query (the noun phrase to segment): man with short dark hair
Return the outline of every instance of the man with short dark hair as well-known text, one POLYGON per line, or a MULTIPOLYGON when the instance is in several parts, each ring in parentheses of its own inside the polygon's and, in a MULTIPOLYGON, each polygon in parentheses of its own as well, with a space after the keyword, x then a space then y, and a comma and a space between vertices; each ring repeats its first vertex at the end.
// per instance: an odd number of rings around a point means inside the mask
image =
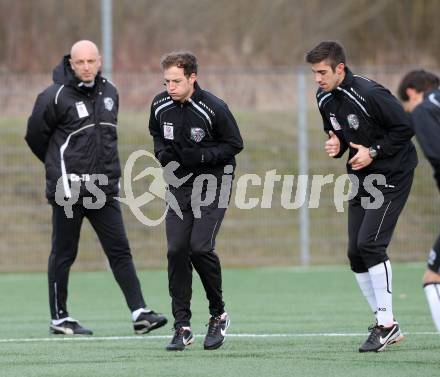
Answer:
POLYGON ((413 133, 403 108, 387 89, 372 80, 353 74, 345 64, 346 60, 344 49, 339 43, 332 41, 324 41, 306 54, 306 61, 311 64, 315 79, 319 87, 316 96, 325 131, 330 136, 325 145, 325 151, 330 157, 339 158, 349 149, 347 169, 353 184, 354 196, 349 202, 348 217, 348 257, 357 281, 375 316, 376 324, 372 326, 369 337, 359 349, 360 352, 383 351, 387 345, 400 341, 403 337, 399 325, 394 318, 392 307, 392 274, 391 265, 386 251, 401 212, 407 200, 412 184, 414 168, 417 164, 417 155, 414 146, 410 140, 413 133))
POLYGON ((167 171, 166 176, 174 175, 175 179, 185 183, 178 185, 170 183, 169 194, 176 197, 180 209, 170 207, 166 216, 166 224, 169 290, 172 301, 172 310, 175 320, 174 326, 175 330, 173 338, 166 348, 171 351, 182 350, 195 340, 190 325, 191 314, 190 305, 192 290, 192 270, 194 266, 200 277, 209 303, 210 318, 204 344, 204 349, 216 349, 223 344, 230 321, 223 302, 221 268, 219 258, 215 251, 215 241, 228 204, 235 165, 235 156, 243 149, 243 142, 236 121, 224 102, 210 93, 200 88, 197 81, 197 60, 193 53, 187 52, 172 52, 162 58, 161 63, 166 90, 156 96, 151 106, 149 129, 154 141, 154 150, 158 159, 167 171))
MULTIPOLYGON (((398 92, 399 97, 402 101, 405 109, 411 113, 411 118, 417 139, 426 157, 429 161, 434 171, 434 175, 437 185, 440 191, 440 81, 439 77, 432 73, 424 70, 415 70, 406 74, 399 85, 398 92)), ((433 320, 438 332, 440 332, 440 234, 428 254, 428 261, 426 270, 423 279, 424 289, 429 305, 433 320)))
POLYGON ((115 86, 100 74, 101 60, 97 46, 91 41, 83 40, 74 44, 69 55, 64 56, 59 65, 53 70, 53 83, 38 96, 32 113, 28 121, 26 140, 33 153, 46 165, 46 196, 52 207, 52 248, 48 265, 49 298, 51 317, 50 332, 54 334, 71 335, 91 335, 92 331, 81 326, 78 321, 71 317, 67 309, 67 298, 69 271, 77 255, 81 227, 84 218, 88 219, 96 232, 108 259, 114 276, 122 291, 132 315, 134 329, 137 334, 146 333, 167 324, 167 319, 146 307, 134 266, 124 226, 119 202, 115 199, 119 192, 119 181, 121 172, 117 147, 117 136, 118 94, 115 86), (66 209, 64 198, 70 203, 70 213, 66 209))

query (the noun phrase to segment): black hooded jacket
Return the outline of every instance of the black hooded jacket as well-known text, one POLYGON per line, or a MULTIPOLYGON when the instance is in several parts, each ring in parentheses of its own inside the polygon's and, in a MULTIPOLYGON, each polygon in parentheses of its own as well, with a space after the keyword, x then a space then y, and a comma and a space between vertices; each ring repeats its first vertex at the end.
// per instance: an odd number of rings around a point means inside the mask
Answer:
POLYGON ((69 63, 70 56, 66 55, 52 73, 54 83, 39 94, 28 122, 25 139, 34 154, 45 164, 46 174, 46 195, 49 200, 54 200, 58 180, 62 178, 59 185, 62 189, 64 197, 71 197, 72 181, 81 182, 80 196, 90 196, 85 187, 85 182, 91 179, 93 174, 104 174, 108 180, 107 184, 94 183, 108 196, 117 194, 119 190, 119 180, 121 173, 117 147, 117 132, 118 94, 115 86, 98 73, 93 88, 86 88, 81 81, 77 79, 69 63))
MULTIPOLYGON (((175 173, 178 178, 193 172, 193 178, 200 174, 211 174, 219 178, 224 174, 224 167, 230 164, 234 170, 236 163, 235 157, 243 148, 243 141, 237 123, 225 102, 209 92, 204 90, 195 82, 194 92, 190 98, 183 103, 173 101, 166 91, 159 94, 153 99, 150 111, 149 129, 154 141, 154 151, 157 157, 165 148, 171 148, 175 155, 175 159, 180 165, 175 173), (189 166, 181 159, 181 151, 186 148, 201 151, 204 155, 204 162, 194 166, 189 166)), ((193 180, 188 180, 188 185, 193 180)))
POLYGON ((341 149, 336 158, 341 157, 349 148, 349 160, 357 153, 357 149, 349 147, 350 142, 368 147, 372 147, 379 153, 370 165, 358 171, 351 170, 351 166, 347 164, 348 173, 363 177, 369 174, 383 174, 386 178, 388 183, 397 183, 401 176, 412 170, 417 166, 418 160, 416 151, 411 139, 414 134, 410 121, 399 101, 384 87, 370 79, 355 75, 345 66, 345 78, 339 86, 330 92, 326 92, 321 89, 317 91, 316 97, 326 132, 333 131, 341 141, 341 149))
POLYGON ((440 89, 436 89, 436 90, 425 93, 423 102, 415 108, 411 115, 412 121, 415 129, 416 137, 425 155, 430 162, 434 170, 434 175, 437 185, 440 191, 440 89))

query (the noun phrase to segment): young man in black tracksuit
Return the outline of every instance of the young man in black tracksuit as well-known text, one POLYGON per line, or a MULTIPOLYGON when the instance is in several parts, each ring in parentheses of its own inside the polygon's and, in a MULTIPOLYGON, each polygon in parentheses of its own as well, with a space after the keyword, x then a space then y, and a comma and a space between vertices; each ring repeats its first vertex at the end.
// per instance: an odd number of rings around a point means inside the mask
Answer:
POLYGON ((69 55, 65 56, 53 72, 54 83, 39 95, 29 120, 25 139, 33 152, 46 166, 46 195, 52 207, 52 248, 48 265, 49 301, 52 320, 50 326, 51 333, 71 335, 82 334, 91 335, 92 331, 81 326, 78 321, 71 317, 67 309, 67 296, 69 272, 77 254, 81 226, 84 218, 88 219, 96 232, 107 256, 113 273, 124 295, 131 313, 135 332, 139 334, 146 333, 167 323, 166 318, 146 308, 140 285, 137 277, 123 223, 119 202, 113 198, 118 195, 121 172, 117 148, 118 93, 114 85, 100 75, 101 62, 98 49, 93 42, 83 40, 74 44, 69 55))
POLYGON ((395 97, 385 88, 372 80, 353 74, 345 64, 345 53, 341 45, 335 41, 322 42, 307 54, 306 59, 310 64, 319 88, 316 96, 324 127, 329 136, 324 148, 330 157, 339 158, 348 150, 347 172, 351 175, 355 196, 349 201, 348 224, 348 256, 352 270, 361 289, 376 317, 376 323, 364 344, 359 348, 359 352, 382 351, 387 345, 400 341, 403 337, 392 312, 392 274, 390 262, 386 252, 399 216, 407 200, 412 185, 413 173, 418 161, 416 151, 411 141, 413 132, 403 108, 395 97))
POLYGON ((179 208, 169 208, 166 218, 166 232, 168 244, 168 264, 169 290, 172 301, 172 310, 175 320, 175 333, 166 350, 182 350, 195 340, 190 327, 191 312, 190 305, 192 290, 192 268, 197 271, 203 284, 209 304, 210 317, 207 334, 204 341, 204 349, 216 349, 222 345, 230 322, 222 296, 222 283, 220 262, 215 250, 215 240, 225 213, 230 194, 236 155, 243 149, 243 142, 236 121, 224 102, 210 93, 201 89, 197 82, 197 61, 195 56, 188 52, 174 52, 164 56, 161 62, 166 90, 155 97, 151 107, 149 129, 154 141, 154 150, 158 159, 165 168, 165 175, 174 177, 169 182, 169 195, 176 197, 179 208))
MULTIPOLYGON (((398 94, 403 103, 406 110, 411 113, 411 118, 417 139, 426 157, 429 161, 434 171, 434 175, 437 185, 440 191, 440 78, 433 73, 422 70, 415 70, 406 74, 399 85, 398 94)), ((424 289, 429 305, 433 320, 438 332, 440 332, 440 234, 428 254, 428 260, 427 269, 423 277, 424 289)))

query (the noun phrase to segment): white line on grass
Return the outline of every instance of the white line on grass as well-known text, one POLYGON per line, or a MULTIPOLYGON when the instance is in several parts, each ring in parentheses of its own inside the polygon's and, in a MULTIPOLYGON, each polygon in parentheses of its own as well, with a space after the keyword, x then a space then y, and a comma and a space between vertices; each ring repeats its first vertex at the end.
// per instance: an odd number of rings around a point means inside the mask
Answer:
MULTIPOLYGON (((106 336, 102 337, 90 336, 72 336, 54 335, 56 336, 45 338, 20 338, 0 339, 0 343, 46 342, 82 341, 111 341, 154 340, 162 340, 171 338, 171 335, 156 335, 134 336, 106 336)), ((237 338, 271 338, 320 337, 351 337, 364 336, 369 334, 363 333, 312 333, 304 334, 300 333, 270 334, 261 334, 239 333, 237 334, 228 334, 228 337, 237 338)), ((405 332, 404 335, 434 335, 439 336, 440 334, 436 332, 405 332)), ((204 337, 206 334, 199 334, 195 337, 204 337)))

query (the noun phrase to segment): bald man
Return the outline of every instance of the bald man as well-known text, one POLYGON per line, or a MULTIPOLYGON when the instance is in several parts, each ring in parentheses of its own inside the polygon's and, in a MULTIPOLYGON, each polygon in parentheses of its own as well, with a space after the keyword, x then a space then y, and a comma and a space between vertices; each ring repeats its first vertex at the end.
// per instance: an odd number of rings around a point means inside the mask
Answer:
POLYGON ((97 234, 108 260, 114 276, 122 291, 132 315, 134 329, 137 334, 147 333, 166 324, 167 319, 146 306, 135 270, 119 204, 115 197, 119 196, 119 181, 121 173, 117 145, 118 93, 113 84, 100 75, 101 59, 97 46, 91 41, 83 40, 74 44, 69 55, 65 55, 53 72, 53 84, 39 94, 28 122, 26 140, 33 153, 44 163, 46 172, 46 196, 52 207, 52 247, 48 265, 49 298, 51 317, 50 330, 51 334, 76 335, 92 335, 92 331, 83 327, 67 311, 67 298, 69 271, 77 255, 81 226, 84 218, 88 219, 97 234))

